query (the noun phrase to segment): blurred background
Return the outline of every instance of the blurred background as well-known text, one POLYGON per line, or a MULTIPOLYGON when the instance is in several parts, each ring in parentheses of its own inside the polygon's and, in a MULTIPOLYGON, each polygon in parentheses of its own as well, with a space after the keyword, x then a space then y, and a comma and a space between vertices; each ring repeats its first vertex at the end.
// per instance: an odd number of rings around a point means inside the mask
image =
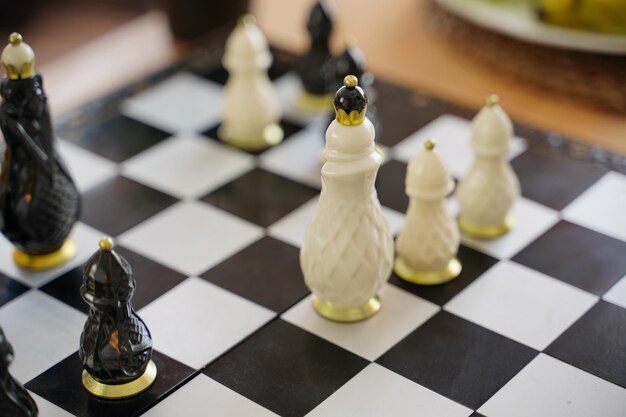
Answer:
MULTIPOLYGON (((557 0, 390 0, 383 2, 372 0, 337 0, 329 2, 334 10, 333 52, 339 52, 347 35, 354 35, 368 62, 369 69, 378 76, 474 109, 480 107, 488 94, 498 93, 510 114, 520 121, 626 154, 626 0, 557 0), (605 10, 590 9, 588 4, 608 4, 605 10)), ((303 53, 309 42, 305 27, 312 0, 232 0, 226 1, 162 0, 0 0, 0 36, 19 30, 36 51, 38 68, 43 73, 54 114, 62 113, 170 64, 199 45, 224 38, 238 17, 247 11, 252 12, 272 44, 292 52, 303 53)))

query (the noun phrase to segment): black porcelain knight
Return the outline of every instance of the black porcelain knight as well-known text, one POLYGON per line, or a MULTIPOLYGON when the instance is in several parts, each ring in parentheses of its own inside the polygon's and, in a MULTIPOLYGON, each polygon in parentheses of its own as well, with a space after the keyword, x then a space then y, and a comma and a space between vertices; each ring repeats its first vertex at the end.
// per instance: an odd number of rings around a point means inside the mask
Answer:
POLYGON ((34 54, 29 46, 23 42, 20 34, 14 33, 9 38, 10 43, 2 52, 2 59, 7 75, 0 83, 2 102, 0 106, 0 127, 4 137, 5 149, 0 177, 0 229, 7 239, 12 242, 17 251, 29 256, 43 256, 60 251, 80 213, 80 195, 68 171, 54 147, 54 136, 41 76, 34 69, 34 54))

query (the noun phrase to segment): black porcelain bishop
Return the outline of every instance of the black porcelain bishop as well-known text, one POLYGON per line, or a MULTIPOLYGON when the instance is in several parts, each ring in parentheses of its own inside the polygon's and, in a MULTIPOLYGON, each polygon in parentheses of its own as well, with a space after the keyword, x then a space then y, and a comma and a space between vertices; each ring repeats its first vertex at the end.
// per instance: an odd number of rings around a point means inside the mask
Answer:
MULTIPOLYGON (((109 238, 103 238, 100 242, 100 248, 88 261, 84 267, 83 282, 80 290, 83 298, 91 308, 81 336, 79 354, 87 375, 83 375, 83 383, 90 392, 97 395, 107 388, 101 386, 112 386, 131 383, 144 375, 149 366, 152 350, 152 341, 150 333, 146 325, 134 311, 131 302, 136 283, 130 264, 113 249, 113 241, 109 238)), ((145 383, 144 390, 153 380, 145 383)), ((109 395, 99 395, 105 397, 109 395)))

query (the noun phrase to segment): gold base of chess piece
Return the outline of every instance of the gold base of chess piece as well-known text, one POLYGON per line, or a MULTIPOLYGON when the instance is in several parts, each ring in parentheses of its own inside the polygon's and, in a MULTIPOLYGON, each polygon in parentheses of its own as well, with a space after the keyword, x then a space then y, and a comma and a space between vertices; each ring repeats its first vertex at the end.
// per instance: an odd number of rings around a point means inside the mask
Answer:
POLYGON ((503 224, 497 225, 486 225, 476 224, 466 220, 461 217, 458 218, 458 222, 461 232, 465 235, 469 237, 481 239, 493 239, 501 236, 507 233, 512 229, 514 222, 512 218, 508 216, 503 224))
POLYGON ((222 130, 224 129, 219 129, 218 134, 219 138, 225 143, 242 150, 255 152, 256 151, 260 151, 276 145, 282 142, 284 135, 283 129, 277 124, 272 124, 265 127, 262 138, 256 141, 242 140, 243 139, 229 137, 227 133, 222 130))
POLYGON ((74 241, 68 238, 59 249, 51 253, 40 255, 34 255, 28 254, 18 249, 13 252, 13 258, 15 263, 21 268, 31 271, 42 271, 54 268, 72 259, 77 253, 77 247, 74 241))
POLYGON ((436 285, 445 283, 450 281, 458 276, 462 270, 462 266, 460 262, 456 257, 451 260, 446 267, 438 271, 416 271, 407 264, 404 261, 401 257, 396 257, 394 265, 394 272, 401 278, 412 283, 422 285, 436 285))
POLYGON ((362 306, 351 308, 341 308, 337 307, 330 302, 322 300, 315 296, 313 296, 312 302, 314 307, 318 314, 327 319, 339 322, 354 322, 366 319, 377 313, 381 307, 381 303, 379 297, 375 296, 371 298, 362 306))
POLYGON ((89 393, 96 397, 106 399, 123 399, 138 395, 152 386, 156 379, 157 373, 157 367, 151 359, 145 371, 139 378, 127 383, 111 385, 100 382, 95 379, 85 371, 83 371, 82 378, 82 384, 89 393))
POLYGON ((332 103, 333 99, 332 95, 328 94, 320 95, 314 95, 309 93, 303 92, 298 98, 296 103, 297 107, 305 111, 312 112, 316 112, 331 111, 333 107, 332 103))

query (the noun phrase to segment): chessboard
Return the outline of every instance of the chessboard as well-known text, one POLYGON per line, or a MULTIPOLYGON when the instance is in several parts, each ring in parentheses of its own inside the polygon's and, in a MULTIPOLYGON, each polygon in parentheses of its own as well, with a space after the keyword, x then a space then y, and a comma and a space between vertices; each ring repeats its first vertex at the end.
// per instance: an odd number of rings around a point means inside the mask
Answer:
MULTIPOLYGON (((38 274, 19 270, 11 260, 12 246, 3 238, 0 243, 0 322, 16 352, 11 372, 34 396, 42 417, 170 416, 373 416, 564 416, 626 416, 626 158, 606 151, 580 145, 554 132, 546 132, 516 123, 510 161, 521 182, 522 196, 514 207, 515 229, 497 240, 485 241, 463 238, 459 254, 463 267, 460 277, 442 286, 414 286, 393 275, 381 292, 382 310, 369 320, 350 324, 330 322, 315 314, 299 265, 299 250, 320 189, 320 156, 329 115, 301 111, 294 105, 301 88, 296 74, 290 70, 293 56, 275 49, 270 76, 284 107, 284 143, 260 153, 247 153, 221 143, 217 137, 226 71, 219 65, 223 46, 214 44, 178 63, 56 120, 57 145, 83 194, 83 213, 72 234, 80 249, 77 257, 62 267, 38 274), (79 292, 84 261, 95 251, 103 234, 114 237, 117 250, 131 263, 137 282, 133 305, 152 332, 158 379, 148 391, 130 400, 106 401, 89 396, 81 384, 82 367, 76 352, 88 309, 79 292)), ((408 201, 403 189, 407 164, 429 138, 437 139, 437 148, 457 180, 466 173, 472 162, 470 120, 478 109, 468 109, 379 78, 374 85, 380 126, 376 139, 386 156, 375 185, 393 234, 401 230, 408 201)))

